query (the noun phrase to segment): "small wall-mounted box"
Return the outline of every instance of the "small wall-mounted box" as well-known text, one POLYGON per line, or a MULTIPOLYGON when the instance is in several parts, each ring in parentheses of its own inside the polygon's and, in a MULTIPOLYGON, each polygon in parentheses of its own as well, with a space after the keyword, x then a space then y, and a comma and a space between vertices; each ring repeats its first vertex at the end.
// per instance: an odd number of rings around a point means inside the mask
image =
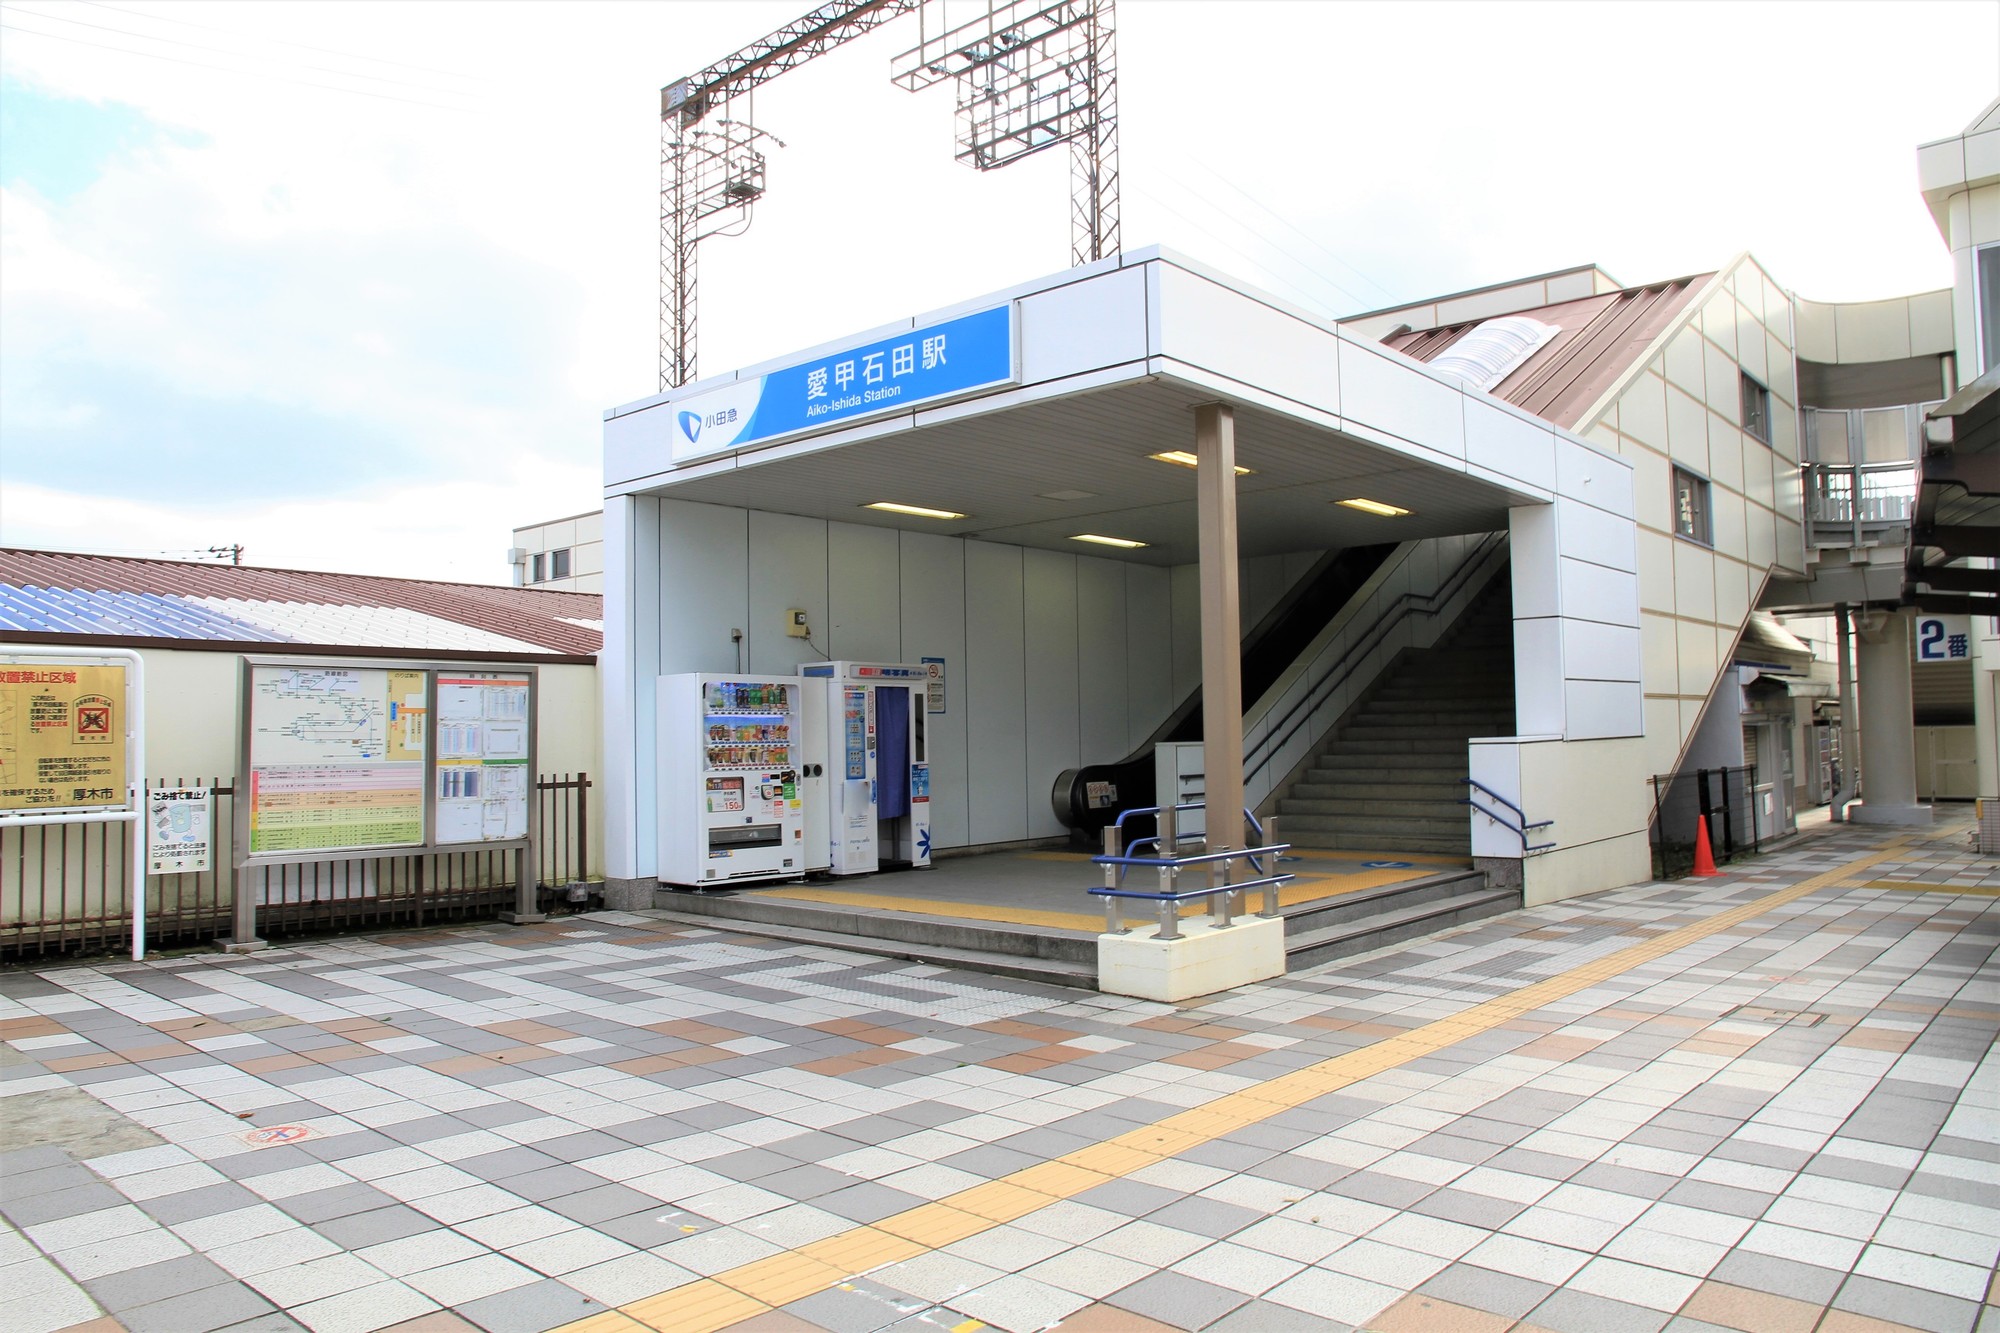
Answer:
POLYGON ((786 633, 788 637, 807 638, 811 635, 807 619, 807 612, 802 609, 793 608, 786 611, 786 633))

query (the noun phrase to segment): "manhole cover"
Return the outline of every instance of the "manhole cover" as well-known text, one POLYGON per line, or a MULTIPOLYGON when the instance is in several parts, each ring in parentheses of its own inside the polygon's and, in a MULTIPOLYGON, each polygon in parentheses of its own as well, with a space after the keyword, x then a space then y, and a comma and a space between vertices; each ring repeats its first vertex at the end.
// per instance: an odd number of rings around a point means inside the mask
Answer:
POLYGON ((1827 1016, 1819 1012, 1745 1006, 1739 1006, 1726 1012, 1722 1017, 1769 1024, 1808 1027, 1816 1025, 1827 1016))

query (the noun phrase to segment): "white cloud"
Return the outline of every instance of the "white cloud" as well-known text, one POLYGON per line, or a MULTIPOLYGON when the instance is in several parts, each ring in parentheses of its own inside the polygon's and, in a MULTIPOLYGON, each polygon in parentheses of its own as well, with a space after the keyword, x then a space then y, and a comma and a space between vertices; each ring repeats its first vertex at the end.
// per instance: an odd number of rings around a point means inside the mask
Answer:
MULTIPOLYGON (((0 400, 6 538, 97 545, 134 523, 172 547, 196 528, 228 542, 262 522, 252 556, 328 566, 359 558, 347 526, 364 523, 371 569, 501 579, 508 528, 595 506, 599 413, 656 388, 658 87, 797 16, 807 0, 757 4, 32 4, 11 8, 9 23, 55 36, 9 33, 0 71, 32 94, 140 107, 161 133, 110 155, 90 187, 56 200, 14 184, 0 200, 0 315, 10 363, 0 400), (192 486, 133 462, 160 452, 199 460, 192 486), (99 489, 67 488, 45 462, 68 448, 99 489), (239 486, 266 509, 233 515, 214 500, 239 486)), ((1591 260, 1632 282, 1703 271, 1748 247, 1785 283, 1816 299, 1867 299, 1948 283, 1943 249, 1914 189, 1914 145, 1955 132, 1993 95, 2000 15, 1991 5, 1927 4, 1792 4, 1126 4, 1120 6, 1126 245, 1163 242, 1295 298, 1346 311, 1591 260)), ((748 235, 702 249, 702 364, 712 371, 785 352, 1059 268, 1067 261, 1067 161, 1061 150, 986 176, 955 165, 950 90, 910 95, 888 84, 888 59, 916 38, 903 20, 760 90, 756 119, 790 146, 772 151, 769 192, 748 235)))

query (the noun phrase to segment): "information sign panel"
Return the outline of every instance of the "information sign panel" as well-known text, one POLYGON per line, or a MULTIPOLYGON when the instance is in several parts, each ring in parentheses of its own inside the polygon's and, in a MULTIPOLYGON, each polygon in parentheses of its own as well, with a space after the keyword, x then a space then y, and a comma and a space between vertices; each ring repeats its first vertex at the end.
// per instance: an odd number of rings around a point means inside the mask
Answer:
POLYGON ((125 807, 127 802, 126 672, 124 667, 38 663, 0 666, 0 811, 59 811, 125 807))
POLYGON ((1961 614, 1925 614, 1915 618, 1915 661, 1925 664, 1969 661, 1971 656, 1969 617, 1961 614))
POLYGON ((428 706, 427 673, 420 669, 259 665, 251 667, 249 708, 250 854, 350 850, 421 844, 424 840, 424 766, 428 706))
POLYGON ((439 674, 437 680, 436 767, 434 840, 440 844, 515 840, 527 836, 530 789, 530 678, 524 674, 466 671, 439 674))
POLYGON ((155 788, 147 793, 148 874, 201 873, 211 869, 213 848, 213 810, 212 789, 207 787, 155 788))

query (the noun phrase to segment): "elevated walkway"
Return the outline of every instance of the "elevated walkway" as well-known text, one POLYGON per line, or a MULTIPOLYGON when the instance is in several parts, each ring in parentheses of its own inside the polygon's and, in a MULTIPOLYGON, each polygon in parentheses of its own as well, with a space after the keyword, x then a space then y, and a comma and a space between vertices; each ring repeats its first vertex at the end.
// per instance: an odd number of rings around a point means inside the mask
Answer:
MULTIPOLYGON (((1105 920, 1086 891, 1098 878, 1087 854, 1042 850, 946 858, 927 870, 758 888, 702 892, 661 889, 649 915, 682 924, 708 924, 735 932, 1090 989, 1097 985, 1097 939, 1105 920)), ((1519 891, 1493 889, 1465 858, 1393 851, 1299 849, 1283 866, 1298 877, 1280 893, 1289 967, 1295 970, 1517 908, 1519 891)), ((1189 904, 1183 915, 1196 916, 1201 909, 1189 904)))

